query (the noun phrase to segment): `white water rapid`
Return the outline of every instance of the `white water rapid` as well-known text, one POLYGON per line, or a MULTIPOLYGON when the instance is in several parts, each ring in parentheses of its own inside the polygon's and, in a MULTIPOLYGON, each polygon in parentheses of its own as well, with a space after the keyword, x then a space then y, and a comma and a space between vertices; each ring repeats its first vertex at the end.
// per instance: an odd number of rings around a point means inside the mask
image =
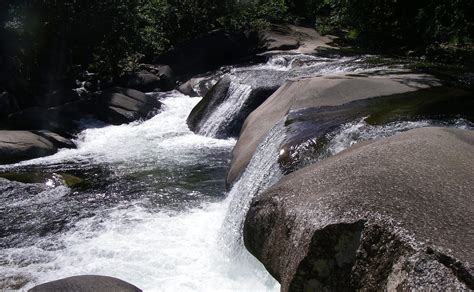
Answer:
MULTIPOLYGON (((246 170, 228 193, 224 191, 225 179, 235 139, 213 139, 221 129, 227 127, 241 111, 253 90, 259 86, 266 88, 277 87, 288 79, 343 72, 363 72, 384 69, 365 62, 365 58, 326 58, 303 55, 280 55, 273 57, 265 64, 230 69, 231 81, 227 96, 201 124, 199 135, 190 131, 186 123, 187 117, 200 100, 175 92, 149 94, 163 101, 163 110, 150 120, 118 126, 105 126, 99 123, 83 131, 76 140, 77 149, 62 150, 53 156, 27 161, 14 165, 0 166, 1 173, 40 173, 47 176, 44 181, 24 182, 0 178, 0 224, 4 229, 0 231, 0 290, 26 290, 38 284, 70 276, 89 274, 112 276, 129 282, 146 291, 278 291, 280 286, 268 273, 260 263, 247 252, 242 243, 242 225, 252 199, 270 186, 282 176, 277 160, 280 145, 285 137, 283 122, 276 125, 258 147, 246 170), (64 180, 69 175, 78 185, 67 185, 64 180)), ((343 125, 329 136, 326 157, 337 153, 360 141, 389 135, 417 127, 437 125, 429 121, 401 122, 380 126, 370 126, 362 119, 343 125)), ((460 127, 473 127, 458 119, 453 126, 460 127)), ((309 157, 310 163, 325 157, 309 157)))
MULTIPOLYGON (((249 255, 242 259, 231 257, 222 238, 227 226, 223 224, 229 204, 221 191, 210 199, 201 199, 195 204, 181 205, 176 208, 168 208, 166 204, 154 203, 155 197, 171 197, 166 190, 178 188, 177 182, 175 187, 154 189, 152 196, 140 197, 118 203, 109 208, 94 210, 94 215, 78 220, 66 233, 33 239, 35 243, 31 245, 10 247, 0 251, 0 272, 3 282, 26 281, 25 289, 44 282, 74 275, 91 274, 114 276, 134 284, 146 291, 278 291, 279 285, 258 262, 249 260, 249 255)), ((175 93, 165 95, 163 112, 146 122, 85 130, 77 141, 78 149, 64 150, 53 156, 21 163, 20 167, 65 164, 106 164, 119 178, 157 168, 172 168, 178 172, 171 179, 179 180, 183 172, 195 171, 202 172, 206 164, 221 163, 226 165, 235 140, 219 140, 194 134, 187 127, 186 118, 199 99, 175 93)), ((58 197, 50 197, 50 204, 56 204, 58 200, 73 196, 75 192, 67 191, 58 197)), ((200 197, 199 191, 189 191, 185 197, 200 197)), ((60 186, 47 191, 57 192, 66 186, 60 186)), ((31 206, 41 208, 41 202, 33 202, 31 206)), ((83 207, 87 208, 88 201, 82 201, 83 207)), ((98 197, 107 195, 99 193, 98 197)))
POLYGON ((220 129, 229 125, 230 123, 239 112, 250 95, 252 91, 252 87, 246 84, 242 84, 237 81, 231 81, 227 95, 224 102, 219 105, 208 117, 201 122, 198 133, 200 135, 211 137, 216 137, 220 129))
POLYGON ((270 57, 266 63, 257 65, 232 68, 229 73, 231 80, 230 86, 227 95, 219 105, 207 116, 203 118, 198 127, 198 134, 210 137, 217 137, 222 136, 221 131, 225 131, 231 122, 241 113, 253 91, 257 89, 272 88, 275 90, 287 80, 309 77, 326 74, 327 75, 347 72, 358 73, 369 72, 386 69, 386 66, 367 66, 366 57, 348 57, 328 58, 316 56, 299 54, 290 54, 286 55, 278 55, 270 57))

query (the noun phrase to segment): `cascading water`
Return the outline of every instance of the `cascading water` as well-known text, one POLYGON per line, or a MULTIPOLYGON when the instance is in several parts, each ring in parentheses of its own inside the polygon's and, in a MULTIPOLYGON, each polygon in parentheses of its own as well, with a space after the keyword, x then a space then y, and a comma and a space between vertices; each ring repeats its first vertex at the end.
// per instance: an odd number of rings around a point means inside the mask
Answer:
POLYGON ((78 169, 74 174, 83 178, 87 182, 79 187, 69 187, 59 183, 15 183, 1 179, 1 226, 7 226, 0 240, 0 286, 4 289, 26 289, 43 282, 80 274, 94 274, 114 276, 134 284, 146 291, 197 291, 256 290, 265 291, 278 290, 278 283, 256 262, 236 260, 230 257, 220 238, 228 203, 223 194, 224 179, 231 150, 236 141, 232 139, 222 140, 196 135, 187 128, 186 118, 199 99, 172 92, 161 94, 165 110, 147 122, 85 130, 77 141, 78 149, 64 150, 53 156, 29 161, 16 165, 3 167, 2 171, 33 171, 50 172, 56 175, 78 169))
POLYGON ((225 101, 218 106, 208 117, 201 122, 199 129, 198 134, 211 137, 216 137, 220 129, 224 128, 230 124, 239 111, 235 109, 241 109, 249 96, 252 91, 251 85, 241 84, 237 81, 231 81, 225 101))
POLYGON ((231 68, 229 73, 231 80, 230 86, 226 96, 220 105, 207 116, 202 119, 198 127, 198 134, 210 137, 216 137, 227 136, 222 134, 227 128, 243 110, 248 103, 253 91, 260 89, 275 90, 286 81, 288 80, 325 74, 334 74, 346 72, 358 73, 386 69, 386 66, 368 66, 366 62, 366 57, 327 58, 309 55, 299 54, 294 55, 278 55, 270 57, 266 63, 252 66, 240 67, 231 68))
POLYGON ((427 127, 444 127, 465 129, 474 130, 474 124, 462 118, 446 121, 429 119, 414 121, 399 121, 393 122, 383 125, 372 125, 366 122, 366 118, 362 118, 342 125, 335 130, 330 132, 325 135, 324 140, 327 141, 323 147, 317 147, 318 151, 314 153, 318 138, 311 139, 306 142, 299 145, 297 150, 298 156, 302 158, 297 164, 296 169, 298 169, 337 154, 354 145, 360 142, 378 138, 384 138, 403 132, 418 128, 427 127))
POLYGON ((285 129, 281 121, 270 131, 262 143, 260 143, 244 173, 233 186, 228 194, 229 206, 221 232, 225 243, 228 247, 228 251, 232 253, 242 253, 243 246, 242 239, 243 223, 252 199, 265 190, 279 179, 283 175, 277 162, 279 148, 285 136, 285 129))
POLYGON ((418 128, 427 127, 449 127, 474 130, 474 125, 465 119, 458 119, 449 121, 431 120, 430 119, 417 121, 401 121, 389 123, 385 125, 371 125, 366 122, 364 117, 363 119, 342 125, 338 130, 328 135, 329 142, 325 156, 332 156, 342 151, 359 142, 377 138, 388 137, 398 133, 418 128))
MULTIPOLYGON (((39 283, 80 274, 96 274, 114 276, 134 284, 146 291, 219 291, 234 290, 269 291, 278 290, 279 285, 242 246, 242 225, 251 200, 279 179, 282 175, 277 163, 278 151, 284 137, 283 122, 274 127, 257 149, 248 167, 225 198, 223 188, 234 139, 216 139, 212 137, 238 113, 257 85, 278 85, 291 78, 343 72, 364 72, 383 68, 365 64, 364 58, 344 58, 334 59, 303 55, 279 55, 271 58, 267 64, 231 69, 232 82, 227 99, 208 118, 202 126, 204 135, 196 135, 187 128, 186 120, 192 109, 200 100, 174 92, 155 94, 164 104, 163 111, 148 121, 128 125, 91 128, 83 131, 76 141, 78 149, 63 150, 55 155, 0 168, 1 173, 29 172, 47 174, 43 182, 15 182, 0 178, 0 226, 5 227, 0 232, 0 289, 27 289, 39 283), (77 185, 65 185, 65 175, 76 178, 77 185)), ((340 131, 334 134, 329 145, 329 155, 334 154, 361 140, 382 136, 394 129, 409 128, 414 125, 394 126, 390 128, 372 128, 360 121, 342 126, 340 131)))

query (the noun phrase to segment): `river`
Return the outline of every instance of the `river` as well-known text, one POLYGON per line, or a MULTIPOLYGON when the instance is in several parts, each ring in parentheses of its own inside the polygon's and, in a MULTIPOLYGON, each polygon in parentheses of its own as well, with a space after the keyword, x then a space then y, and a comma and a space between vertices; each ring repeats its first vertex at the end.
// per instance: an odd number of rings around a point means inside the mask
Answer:
MULTIPOLYGON (((229 192, 225 192, 225 179, 231 157, 231 151, 236 142, 233 138, 219 139, 212 137, 239 109, 249 95, 249 87, 259 82, 257 76, 279 83, 291 78, 343 72, 359 72, 384 68, 366 65, 363 58, 332 59, 301 55, 296 57, 284 55, 271 58, 267 64, 233 68, 229 71, 233 79, 229 98, 205 122, 201 135, 191 132, 186 123, 188 115, 201 98, 193 98, 174 91, 154 94, 164 105, 162 111, 149 120, 118 126, 106 126, 94 121, 83 121, 85 128, 76 139, 77 149, 63 150, 52 156, 1 167, 1 172, 30 173, 42 173, 41 178, 36 183, 0 180, 0 289, 26 290, 37 284, 74 275, 93 274, 112 276, 125 280, 146 291, 279 291, 279 285, 245 249, 241 239, 241 226, 251 199, 282 175, 277 166, 278 148, 282 140, 281 127, 275 127, 261 145, 246 171, 229 192), (75 180, 75 184, 65 184, 64 177, 75 180)), ((360 121, 354 121, 333 135, 333 155, 359 141, 431 124, 426 122, 404 126, 394 125, 394 130, 369 128, 360 121)))

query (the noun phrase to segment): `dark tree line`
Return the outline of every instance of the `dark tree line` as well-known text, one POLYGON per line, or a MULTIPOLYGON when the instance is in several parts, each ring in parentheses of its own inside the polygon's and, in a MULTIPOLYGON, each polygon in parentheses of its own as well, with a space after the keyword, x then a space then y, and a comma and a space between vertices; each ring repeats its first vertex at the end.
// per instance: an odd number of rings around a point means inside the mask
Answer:
POLYGON ((0 89, 10 91, 22 96, 42 94, 53 88, 67 84, 80 72, 87 70, 107 76, 116 76, 145 56, 151 57, 163 52, 181 42, 215 29, 240 30, 263 28, 271 22, 291 22, 312 26, 324 32, 344 31, 355 44, 367 47, 423 47, 436 45, 472 46, 474 29, 472 16, 474 1, 470 0, 257 0, 61 0, 5 0, 0 2, 0 89))
POLYGON ((314 22, 316 26, 329 29, 340 28, 347 28, 350 33, 349 37, 366 46, 383 48, 389 46, 422 47, 430 45, 439 45, 443 44, 456 45, 462 45, 471 44, 474 37, 474 1, 466 0, 368 0, 361 1, 351 0, 318 0, 300 1, 294 0, 299 3, 295 8, 307 12, 303 17, 309 23, 314 22))

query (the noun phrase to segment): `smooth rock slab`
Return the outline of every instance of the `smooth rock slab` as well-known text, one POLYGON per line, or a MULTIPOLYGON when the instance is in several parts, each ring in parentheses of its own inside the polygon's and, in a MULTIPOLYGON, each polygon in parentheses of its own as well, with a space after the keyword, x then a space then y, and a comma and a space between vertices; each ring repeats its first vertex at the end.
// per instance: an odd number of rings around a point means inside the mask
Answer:
POLYGON ((131 284, 116 278, 103 276, 84 275, 86 276, 76 276, 46 283, 36 286, 28 290, 30 292, 58 292, 62 291, 75 292, 138 292, 142 290, 131 284))
POLYGON ((391 290, 425 290, 446 291, 474 289, 473 265, 474 261, 474 166, 474 131, 442 128, 422 128, 395 135, 389 138, 360 143, 339 154, 290 174, 253 201, 245 222, 244 239, 246 247, 264 264, 267 269, 282 285, 282 291, 350 291, 359 289, 372 291, 391 290))
POLYGON ((359 100, 413 92, 424 89, 441 86, 438 80, 432 76, 420 74, 406 74, 371 76, 360 76, 340 74, 330 76, 306 78, 294 81, 287 81, 262 104, 247 117, 240 133, 240 137, 233 151, 233 156, 226 184, 231 185, 244 171, 251 159, 257 147, 271 129, 281 120, 285 120, 287 113, 312 108, 318 108, 339 106, 359 100))
POLYGON ((69 149, 76 148, 76 145, 70 140, 56 133, 45 130, 42 130, 38 131, 34 131, 32 132, 50 141, 55 147, 60 148, 67 148, 69 149))

